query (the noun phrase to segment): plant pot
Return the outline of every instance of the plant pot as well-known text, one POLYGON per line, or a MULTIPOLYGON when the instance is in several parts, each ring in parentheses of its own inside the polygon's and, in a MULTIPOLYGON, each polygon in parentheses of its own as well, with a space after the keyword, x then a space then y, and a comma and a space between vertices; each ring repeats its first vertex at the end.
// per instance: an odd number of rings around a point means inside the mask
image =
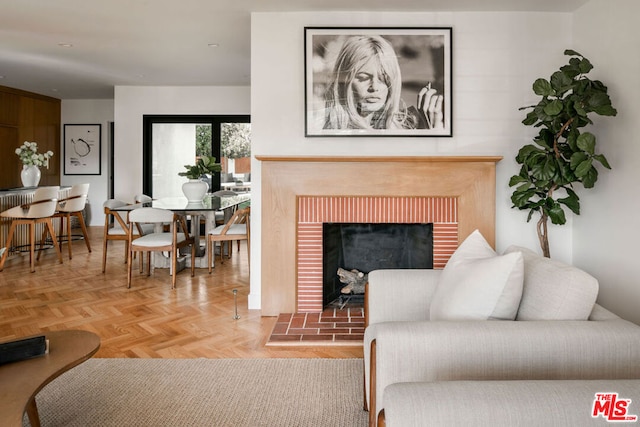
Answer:
POLYGON ((182 185, 182 190, 189 203, 201 203, 204 197, 208 190, 208 184, 202 180, 192 179, 182 185))
POLYGON ((23 168, 21 172, 21 180, 24 187, 37 187, 39 183, 41 177, 41 173, 38 167, 34 165, 23 165, 23 168))

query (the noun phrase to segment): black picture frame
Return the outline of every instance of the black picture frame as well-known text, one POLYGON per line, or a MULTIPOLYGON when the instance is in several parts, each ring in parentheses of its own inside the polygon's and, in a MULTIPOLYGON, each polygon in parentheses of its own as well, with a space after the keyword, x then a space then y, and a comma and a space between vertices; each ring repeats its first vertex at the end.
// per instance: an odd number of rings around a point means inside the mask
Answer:
POLYGON ((101 124, 65 124, 63 142, 64 156, 63 175, 101 175, 101 124))
POLYGON ((305 137, 452 137, 452 27, 304 27, 305 85, 305 137), (421 107, 418 102, 418 95, 421 90, 436 94, 421 99, 431 99, 434 104, 431 109, 421 107), (364 93, 363 87, 368 85, 367 92, 379 92, 383 95, 364 93), (376 61, 368 61, 375 56, 376 61))

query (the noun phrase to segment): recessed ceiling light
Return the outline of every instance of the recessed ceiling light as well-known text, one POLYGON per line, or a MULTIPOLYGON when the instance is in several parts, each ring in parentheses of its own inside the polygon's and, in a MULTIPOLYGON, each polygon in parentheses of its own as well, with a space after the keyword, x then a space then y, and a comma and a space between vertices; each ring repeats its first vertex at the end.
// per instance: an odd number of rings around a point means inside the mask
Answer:
POLYGON ((216 48, 220 46, 219 45, 218 43, 210 43, 209 42, 208 47, 212 48, 216 48))
POLYGON ((62 47, 69 48, 73 47, 73 44, 69 43, 64 43, 60 42, 62 43, 58 43, 58 46, 62 47))

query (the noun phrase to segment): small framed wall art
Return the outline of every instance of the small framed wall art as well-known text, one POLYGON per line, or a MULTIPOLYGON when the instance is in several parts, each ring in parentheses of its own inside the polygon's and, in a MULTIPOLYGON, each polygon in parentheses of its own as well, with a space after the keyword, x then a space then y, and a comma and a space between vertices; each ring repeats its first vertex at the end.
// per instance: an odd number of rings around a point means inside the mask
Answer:
POLYGON ((389 28, 305 27, 305 136, 389 136, 452 137, 452 28, 389 28))
POLYGON ((64 124, 64 175, 101 175, 101 124, 64 124))

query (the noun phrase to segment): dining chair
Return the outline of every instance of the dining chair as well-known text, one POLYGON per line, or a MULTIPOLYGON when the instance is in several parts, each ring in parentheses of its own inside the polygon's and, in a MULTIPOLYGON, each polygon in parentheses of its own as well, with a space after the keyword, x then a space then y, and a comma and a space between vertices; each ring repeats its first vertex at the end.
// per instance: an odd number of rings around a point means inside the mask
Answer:
MULTIPOLYGON (((126 222, 126 210, 117 210, 129 204, 119 199, 108 199, 103 204, 105 219, 103 234, 103 251, 102 272, 105 273, 106 269, 108 246, 109 241, 125 241, 124 260, 126 265, 128 254, 128 231, 129 227, 126 222)), ((148 234, 154 231, 154 224, 137 224, 134 230, 134 238, 138 237, 141 235, 148 234)))
MULTIPOLYGON (((220 210, 215 212, 215 219, 216 225, 221 225, 225 223, 226 210, 224 211, 220 210)), ((238 193, 228 190, 219 190, 212 193, 213 196, 220 197, 225 197, 236 196, 238 193)), ((235 205, 234 208, 228 208, 234 210, 230 213, 235 213, 235 205)))
POLYGON ((57 241, 56 234, 53 225, 52 218, 56 209, 59 190, 59 186, 48 186, 46 187, 38 187, 35 191, 32 202, 11 208, 0 213, 0 217, 7 218, 12 218, 12 220, 7 239, 6 248, 0 259, 0 271, 3 270, 15 233, 16 229, 19 225, 28 225, 29 229, 30 263, 30 271, 35 273, 35 242, 36 224, 43 224, 45 230, 41 237, 39 253, 44 249, 44 244, 47 232, 50 235, 60 263, 63 263, 61 252, 57 241))
POLYGON ((210 274, 212 271, 213 259, 215 248, 215 242, 220 242, 220 251, 221 263, 224 263, 224 256, 223 243, 238 240, 247 240, 248 261, 250 266, 250 207, 237 210, 226 224, 218 226, 209 232, 207 238, 208 268, 210 274))
POLYGON ((103 252, 102 273, 105 273, 108 247, 109 241, 125 241, 124 263, 126 263, 128 255, 128 227, 126 223, 126 217, 125 212, 112 210, 120 207, 127 206, 126 202, 116 199, 108 199, 103 203, 103 207, 105 216, 105 222, 103 232, 103 252))
POLYGON ((129 212, 128 219, 129 224, 128 231, 128 266, 127 287, 131 288, 132 264, 132 256, 134 251, 147 252, 148 277, 151 273, 151 251, 160 252, 166 251, 170 252, 171 263, 170 272, 172 279, 172 289, 175 289, 178 249, 191 245, 191 277, 195 274, 195 249, 194 239, 189 234, 185 218, 169 210, 157 208, 144 207, 135 209, 129 212), (133 230, 137 224, 152 224, 157 226, 155 231, 135 238, 133 230), (170 224, 168 232, 163 231, 163 224, 170 224))
POLYGON ((153 199, 149 196, 145 194, 136 194, 134 197, 134 201, 136 204, 141 203, 148 203, 152 201, 153 199))
POLYGON ((65 239, 66 240, 68 247, 69 259, 72 259, 72 242, 71 219, 72 216, 77 218, 89 253, 91 252, 91 248, 83 213, 85 208, 90 184, 87 183, 83 184, 77 184, 72 186, 67 197, 58 200, 56 211, 52 218, 60 218, 60 225, 58 239, 60 247, 65 239), (64 233, 64 229, 65 221, 67 232, 65 238, 64 233))

